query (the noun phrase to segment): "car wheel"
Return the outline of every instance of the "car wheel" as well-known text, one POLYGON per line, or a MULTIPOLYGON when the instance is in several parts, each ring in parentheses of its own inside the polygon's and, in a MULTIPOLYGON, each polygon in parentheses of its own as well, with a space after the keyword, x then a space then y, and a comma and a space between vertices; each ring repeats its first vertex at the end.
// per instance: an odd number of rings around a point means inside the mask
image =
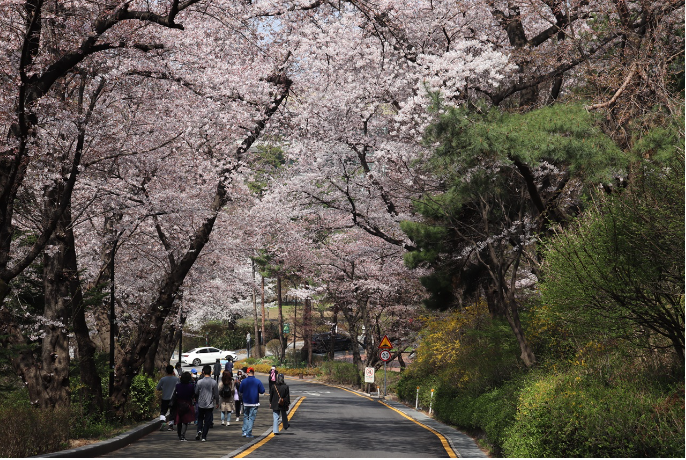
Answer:
POLYGON ((201 362, 202 361, 198 358, 197 358, 195 359, 194 359, 192 363, 193 363, 193 366, 200 366, 201 362))

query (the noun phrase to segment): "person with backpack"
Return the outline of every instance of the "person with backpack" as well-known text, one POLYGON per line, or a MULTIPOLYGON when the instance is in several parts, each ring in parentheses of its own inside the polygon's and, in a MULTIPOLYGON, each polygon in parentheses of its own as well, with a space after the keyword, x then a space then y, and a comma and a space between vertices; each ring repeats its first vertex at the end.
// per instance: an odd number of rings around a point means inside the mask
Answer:
POLYGON ((229 426, 232 412, 234 411, 235 405, 234 394, 235 396, 235 390, 233 378, 231 373, 225 370, 222 375, 221 383, 219 384, 218 391, 219 391, 220 411, 221 424, 224 425, 229 426))
POLYGON ((176 386, 175 392, 176 398, 176 415, 177 433, 180 441, 186 441, 185 435, 187 430, 188 424, 195 420, 195 409, 193 401, 195 394, 195 386, 190 373, 187 371, 182 373, 180 381, 176 386))
POLYGON ((279 418, 280 416, 283 423, 283 429, 286 430, 289 428, 289 423, 287 415, 290 404, 290 399, 289 386, 285 383, 284 374, 278 374, 276 381, 270 392, 270 407, 273 412, 273 431, 274 435, 279 435, 279 418))

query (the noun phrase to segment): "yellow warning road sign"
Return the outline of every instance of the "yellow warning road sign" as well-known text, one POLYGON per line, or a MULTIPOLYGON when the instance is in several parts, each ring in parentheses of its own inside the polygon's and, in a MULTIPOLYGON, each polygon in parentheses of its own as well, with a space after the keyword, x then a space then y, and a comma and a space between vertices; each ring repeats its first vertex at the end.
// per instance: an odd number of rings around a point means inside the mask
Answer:
POLYGON ((386 335, 385 334, 381 342, 378 347, 380 349, 387 349, 389 350, 393 348, 393 347, 390 341, 386 335))

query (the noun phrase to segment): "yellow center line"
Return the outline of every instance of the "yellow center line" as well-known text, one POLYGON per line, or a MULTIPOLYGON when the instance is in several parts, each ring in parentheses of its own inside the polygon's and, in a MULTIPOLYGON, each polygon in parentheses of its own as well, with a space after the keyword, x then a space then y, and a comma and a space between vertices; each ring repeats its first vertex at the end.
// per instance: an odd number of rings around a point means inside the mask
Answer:
POLYGON ((379 403, 396 412, 411 421, 419 425, 435 434, 438 437, 447 453, 450 458, 456 458, 458 457, 453 450, 448 441, 444 436, 430 427, 419 422, 401 411, 398 410, 387 404, 382 401, 378 401, 379 403))
MULTIPOLYGON (((249 455, 257 449, 265 444, 270 440, 275 437, 273 432, 257 443, 251 446, 244 451, 232 458, 244 458, 249 455)), ((305 397, 303 395, 291 409, 288 414, 288 419, 290 421, 298 408, 303 401, 304 401, 305 397)), ((283 425, 284 424, 279 424, 279 430, 283 425)))

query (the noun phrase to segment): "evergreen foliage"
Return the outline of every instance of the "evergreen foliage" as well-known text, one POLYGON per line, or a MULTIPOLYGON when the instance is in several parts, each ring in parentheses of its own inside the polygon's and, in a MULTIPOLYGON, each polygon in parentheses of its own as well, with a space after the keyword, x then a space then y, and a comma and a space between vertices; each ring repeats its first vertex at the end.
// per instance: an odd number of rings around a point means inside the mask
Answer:
MULTIPOLYGON (((561 233, 548 243, 545 253, 545 281, 542 285, 543 301, 550 306, 555 322, 573 330, 577 341, 601 333, 632 341, 648 348, 671 346, 683 364, 684 358, 684 279, 686 275, 684 260, 684 168, 683 153, 674 153, 666 162, 641 161, 635 165, 632 184, 620 195, 598 195, 589 208, 573 227, 561 233)), ((656 139, 662 140, 654 150, 660 159, 674 151, 674 144, 670 145, 665 141, 676 137, 660 135, 666 131, 661 128, 657 138, 654 134, 640 144, 653 146, 656 139)))
POLYGON ((419 249, 406 254, 405 261, 409 268, 429 266, 434 270, 421 281, 432 296, 426 303, 428 307, 445 309, 450 307, 455 299, 454 287, 459 286, 468 294, 473 291, 484 265, 497 262, 483 250, 488 243, 502 242, 499 257, 518 247, 527 245, 535 234, 546 230, 548 220, 564 220, 578 211, 579 201, 553 202, 572 178, 587 184, 602 182, 609 183, 626 168, 627 158, 617 146, 595 126, 592 115, 578 105, 557 105, 522 114, 479 109, 451 108, 426 133, 427 143, 438 147, 430 161, 432 172, 442 181, 440 190, 417 201, 414 209, 425 218, 422 222, 402 222, 401 227, 419 249), (537 208, 537 201, 546 198, 550 201, 545 212, 537 208), (473 261, 475 252, 482 257, 482 262, 473 261), (527 171, 536 177, 524 177, 527 171))

